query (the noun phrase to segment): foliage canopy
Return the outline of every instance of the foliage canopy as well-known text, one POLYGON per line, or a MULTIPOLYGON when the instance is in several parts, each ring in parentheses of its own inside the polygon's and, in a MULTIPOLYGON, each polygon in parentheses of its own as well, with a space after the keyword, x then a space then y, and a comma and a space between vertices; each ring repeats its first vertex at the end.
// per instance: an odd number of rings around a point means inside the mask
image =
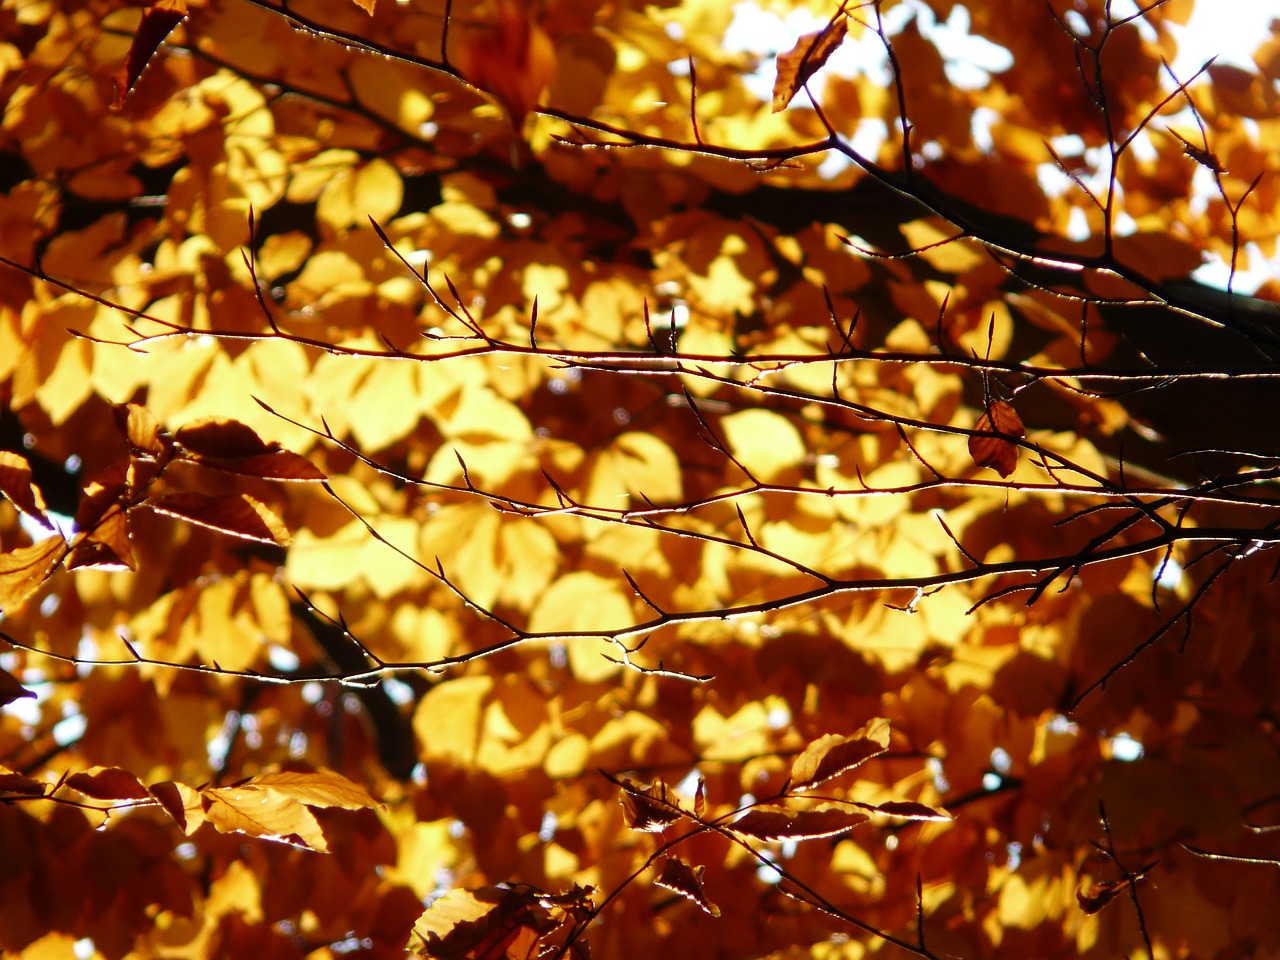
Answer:
POLYGON ((17 957, 260 957, 627 958, 662 950, 714 958, 1280 956, 1280 771, 1276 589, 1280 286, 1236 293, 1238 271, 1275 255, 1280 215, 1280 34, 1260 38, 1253 64, 1212 63, 1181 76, 1171 65, 1194 2, 871 0, 861 3, 446 0, 5 0, 0 5, 0 441, 0 952, 17 957), (750 18, 772 25, 767 53, 735 41, 750 18), (1225 290, 1189 278, 1209 258, 1224 265, 1225 290))

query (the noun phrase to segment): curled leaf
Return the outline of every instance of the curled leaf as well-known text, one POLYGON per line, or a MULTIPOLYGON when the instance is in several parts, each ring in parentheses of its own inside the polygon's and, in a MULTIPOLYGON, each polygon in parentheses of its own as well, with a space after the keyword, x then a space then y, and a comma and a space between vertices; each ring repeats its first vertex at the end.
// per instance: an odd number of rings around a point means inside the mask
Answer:
POLYGON ((621 799, 628 828, 642 832, 660 832, 681 819, 686 814, 671 796, 668 786, 659 778, 648 788, 641 788, 632 782, 624 780, 615 781, 624 789, 621 799))
POLYGON ((932 821, 948 821, 953 819, 952 815, 924 804, 912 801, 890 801, 880 804, 857 804, 862 808, 880 814, 904 819, 932 821))
POLYGON ((659 877, 654 883, 659 886, 668 889, 691 901, 712 917, 719 917, 721 913, 719 907, 709 901, 704 894, 702 878, 706 867, 692 868, 680 858, 672 856, 667 859, 659 877))
POLYGON ((500 100, 506 108, 514 125, 519 127, 555 76, 557 63, 556 49, 547 33, 530 19, 530 8, 510 0, 503 0, 498 4, 496 18, 491 24, 473 29, 466 37, 458 56, 458 67, 466 80, 500 100))
POLYGON ((1025 436, 1025 428, 1015 409, 1007 401, 997 401, 990 404, 987 411, 979 419, 974 428, 976 432, 970 436, 968 444, 970 455, 978 467, 991 467, 1003 478, 1008 476, 1016 469, 1019 446, 1014 440, 1025 436))
POLYGON ((841 12, 822 29, 802 36, 791 50, 778 55, 776 62, 777 75, 773 92, 772 112, 776 113, 786 108, 798 91, 826 62, 843 41, 847 33, 847 21, 841 12))
POLYGON ((0 451, 0 494, 11 501, 20 511, 36 520, 47 529, 54 529, 45 512, 45 505, 39 489, 34 485, 32 472, 29 464, 25 457, 9 451, 0 451))

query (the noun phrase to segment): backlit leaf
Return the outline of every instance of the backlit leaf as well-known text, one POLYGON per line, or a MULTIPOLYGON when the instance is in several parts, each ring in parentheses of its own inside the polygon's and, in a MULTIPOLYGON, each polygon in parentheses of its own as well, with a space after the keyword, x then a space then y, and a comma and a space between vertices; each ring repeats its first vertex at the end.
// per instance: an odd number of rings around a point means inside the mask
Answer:
POLYGON ((990 467, 1002 477, 1008 477, 1017 467, 1019 448, 1012 438, 1025 437, 1025 428, 1015 409, 1007 401, 996 401, 991 403, 987 411, 981 415, 974 428, 978 433, 971 435, 968 442, 969 452, 975 464, 980 467, 990 467))
POLYGON ((857 733, 851 736, 828 734, 811 743, 793 763, 791 774, 792 786, 799 788, 812 787, 887 751, 889 739, 888 721, 881 717, 871 721, 857 733))
POLYGON ((158 48, 169 34, 187 15, 187 0, 155 0, 144 12, 141 22, 130 46, 127 58, 113 77, 115 88, 114 109, 122 109, 126 99, 158 48))
POLYGON ((88 797, 100 800, 132 800, 147 799, 150 795, 146 787, 132 774, 125 770, 115 767, 99 767, 70 775, 65 782, 67 786, 88 797))
POLYGON ((16 613, 30 596, 41 587, 66 548, 65 540, 58 536, 52 536, 29 546, 17 548, 0 554, 0 610, 9 615, 16 613))
POLYGON ((776 113, 786 108, 798 91, 826 62, 831 55, 842 43, 847 33, 847 22, 842 12, 822 29, 802 36, 792 49, 778 55, 776 59, 777 74, 773 91, 772 111, 776 113))
POLYGON ((26 688, 8 671, 0 668, 0 708, 19 699, 36 697, 36 693, 26 688))
POLYGON ((617 781, 623 788, 621 799, 627 824, 631 829, 642 832, 659 832, 676 823, 687 816, 662 780, 658 779, 650 787, 642 788, 637 784, 624 780, 617 781))
POLYGON ((42 495, 33 482, 31 469, 25 457, 9 451, 0 451, 0 494, 14 503, 21 511, 39 522, 50 531, 53 527, 46 514, 42 495))
POLYGON ((458 55, 459 68, 467 80, 498 98, 506 107, 514 125, 520 126, 556 73, 556 51, 551 39, 541 27, 531 19, 533 8, 508 0, 499 0, 495 19, 491 24, 474 27, 466 36, 458 55))
POLYGON ((815 810, 791 810, 777 806, 762 806, 753 808, 728 826, 733 832, 761 840, 802 840, 841 835, 870 819, 867 814, 835 808, 815 810))
POLYGON ((693 902, 706 913, 713 917, 719 917, 721 913, 720 908, 706 898, 703 888, 702 878, 706 867, 700 866, 694 868, 678 857, 672 856, 666 858, 660 876, 654 881, 656 885, 668 889, 693 902))
POLYGON ((161 496, 148 502, 148 506, 155 512, 174 517, 236 537, 277 545, 287 544, 291 537, 280 519, 265 504, 246 494, 235 494, 212 496, 196 493, 179 493, 161 496))

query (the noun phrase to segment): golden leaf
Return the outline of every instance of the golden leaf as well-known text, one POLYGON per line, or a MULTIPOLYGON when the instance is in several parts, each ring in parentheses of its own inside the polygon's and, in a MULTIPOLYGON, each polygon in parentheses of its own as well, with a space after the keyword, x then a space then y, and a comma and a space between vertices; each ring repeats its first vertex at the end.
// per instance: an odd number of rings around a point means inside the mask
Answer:
POLYGON ((828 734, 811 743, 793 763, 791 778, 792 786, 800 788, 814 786, 885 752, 889 741, 889 728, 887 719, 877 718, 871 721, 858 732, 850 736, 828 734))
POLYGON ((31 595, 43 584, 66 547, 65 540, 55 535, 28 546, 15 549, 0 555, 0 610, 6 615, 13 615, 31 595))
POLYGON ((776 58, 777 74, 773 92, 772 110, 775 114, 786 108, 799 90, 827 60, 843 41, 847 33, 847 21, 841 12, 822 29, 802 36, 791 50, 781 54, 776 58))

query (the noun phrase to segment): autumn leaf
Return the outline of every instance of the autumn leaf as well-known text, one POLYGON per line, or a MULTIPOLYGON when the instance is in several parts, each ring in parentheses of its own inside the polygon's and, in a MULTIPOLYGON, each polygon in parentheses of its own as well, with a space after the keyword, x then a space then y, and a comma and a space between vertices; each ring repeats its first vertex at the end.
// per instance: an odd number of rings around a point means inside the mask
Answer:
POLYGON ((656 885, 668 889, 693 902, 703 911, 713 917, 719 917, 721 913, 720 908, 706 898, 702 880, 705 870, 704 866, 692 867, 679 857, 671 856, 666 858, 659 877, 654 881, 656 885))
POLYGON ((666 784, 660 778, 645 789, 625 779, 617 779, 613 781, 623 788, 621 799, 627 824, 630 829, 642 832, 659 832, 678 822, 687 815, 673 798, 666 784))
POLYGON ((186 0, 155 0, 143 13, 141 22, 132 42, 126 59, 114 75, 115 97, 112 109, 121 110, 127 98, 158 48, 173 29, 186 18, 188 13, 186 0))
POLYGON ((734 832, 760 840, 803 840, 840 835, 871 819, 865 814, 832 807, 814 810, 790 810, 784 807, 770 806, 754 807, 727 827, 734 832))
POLYGON ((931 821, 947 821, 953 819, 950 814, 927 805, 912 801, 889 801, 879 804, 855 803, 859 808, 876 813, 901 819, 931 821))
POLYGON ((16 548, 0 555, 0 610, 9 615, 16 613, 30 596, 40 588, 66 550, 66 544, 60 536, 52 536, 25 547, 16 548))
POLYGON ((7 498, 24 513, 36 520, 48 530, 54 529, 45 511, 45 507, 40 490, 33 483, 31 467, 25 457, 9 451, 0 451, 0 494, 7 498))
POLYGON ((288 544, 290 538, 288 531, 278 516, 262 502, 246 494, 208 495, 196 493, 175 493, 153 498, 146 505, 156 513, 174 517, 236 537, 276 545, 288 544))
POLYGON ((190 458, 203 466, 231 473, 268 479, 292 481, 323 481, 326 476, 304 457, 282 448, 279 444, 266 442, 249 426, 239 421, 210 417, 188 423, 176 432, 175 439, 187 452, 190 458))
POLYGON ((151 795, 141 782, 132 774, 118 767, 103 767, 99 766, 73 774, 66 778, 65 784, 80 793, 93 799, 115 801, 148 799, 151 795))
POLYGON ((976 432, 969 437, 968 444, 970 455, 978 467, 991 467, 1003 478, 1008 477, 1017 466, 1019 447, 1013 440, 1025 436, 1025 428, 1015 409, 1007 401, 995 401, 989 405, 988 410, 981 415, 974 428, 976 432))
POLYGON ((459 70, 466 80, 500 100, 506 108, 513 125, 519 128, 555 75, 557 58, 555 48, 549 36, 530 16, 530 9, 511 0, 498 0, 494 22, 471 29, 465 37, 457 58, 459 70))
POLYGON ((880 717, 871 721, 852 737, 828 734, 811 743, 794 761, 791 773, 791 782, 794 788, 805 788, 814 786, 851 769, 887 750, 889 739, 888 721, 880 717))
POLYGON ((792 49, 777 56, 776 61, 777 74, 773 91, 772 112, 777 113, 786 108, 799 90, 826 62, 844 40, 848 30, 846 18, 841 10, 823 29, 801 36, 792 49))

